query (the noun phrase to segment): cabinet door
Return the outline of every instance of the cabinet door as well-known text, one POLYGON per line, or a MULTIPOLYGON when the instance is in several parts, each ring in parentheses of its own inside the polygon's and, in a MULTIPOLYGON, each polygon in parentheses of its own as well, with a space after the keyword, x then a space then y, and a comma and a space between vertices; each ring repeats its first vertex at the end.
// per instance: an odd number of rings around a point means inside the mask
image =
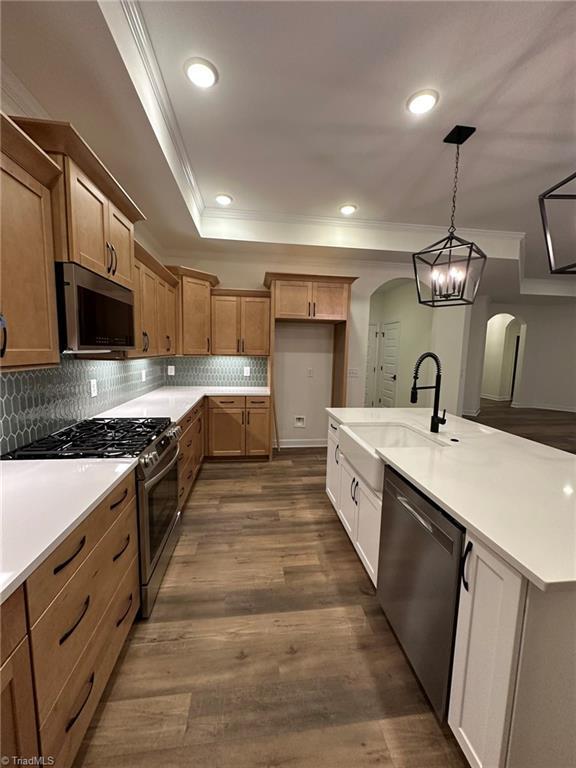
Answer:
POLYGON ((114 259, 110 275, 113 280, 129 288, 133 288, 134 240, 134 232, 133 225, 113 204, 109 202, 109 240, 112 247, 114 259))
POLYGON ((468 555, 464 575, 468 582, 468 589, 461 585, 453 666, 448 722, 461 748, 473 768, 501 768, 505 766, 512 698, 516 674, 522 613, 525 596, 525 585, 522 576, 474 538, 467 538, 467 549, 472 548, 468 555))
POLYGON ((209 456, 243 456, 245 452, 245 410, 238 408, 227 409, 210 409, 209 414, 209 456))
POLYGON ((336 511, 339 511, 340 491, 340 468, 339 447, 338 440, 330 434, 328 436, 327 460, 326 483, 326 491, 329 498, 336 511))
POLYGON ((314 282, 312 294, 312 317, 319 320, 346 320, 348 312, 348 292, 349 288, 348 284, 332 282, 314 282))
POLYGON ((209 283, 186 277, 182 277, 182 353, 186 355, 204 355, 210 353, 210 287, 209 283))
POLYGON ((158 354, 168 354, 169 350, 169 341, 167 317, 167 284, 161 279, 156 276, 156 308, 158 328, 158 354))
POLYGON ((357 503, 357 525, 355 542, 357 551, 372 582, 377 586, 378 563, 381 520, 381 500, 366 487, 360 479, 355 495, 357 503))
POLYGON ((268 456, 270 451, 270 409, 258 408, 246 410, 246 456, 268 456))
POLYGON ((112 267, 112 253, 107 244, 109 240, 109 204, 107 199, 82 171, 68 158, 66 164, 68 171, 68 198, 69 256, 70 260, 109 278, 112 267))
POLYGON ((197 420, 197 424, 195 428, 195 444, 194 442, 197 468, 199 469, 204 459, 204 448, 205 434, 204 430, 205 416, 202 411, 197 420))
POLYGON ((29 759, 38 755, 38 749, 31 667, 28 638, 25 638, 0 668, 0 714, 1 718, 0 733, 0 756, 15 756, 29 759))
POLYGON ((269 355, 270 327, 270 299, 263 297, 241 297, 241 352, 248 355, 269 355))
POLYGON ((340 453, 340 507, 337 511, 344 526, 348 534, 354 543, 356 535, 357 509, 354 493, 357 479, 353 467, 348 463, 344 457, 340 453))
POLYGON ((134 309, 134 332, 135 346, 133 350, 127 350, 127 357, 142 357, 145 343, 145 338, 143 334, 142 301, 141 299, 143 274, 141 263, 135 260, 133 268, 133 287, 134 309))
POLYGON ((227 355, 238 354, 240 350, 240 298, 235 296, 212 296, 211 300, 212 346, 211 350, 212 354, 227 355))
POLYGON ((165 331, 167 338, 167 351, 171 354, 176 354, 176 290, 171 286, 167 286, 166 291, 166 318, 165 331))
POLYGON ((59 358, 56 311, 50 192, 9 158, 2 154, 1 163, 2 178, 1 215, 0 310, 6 327, 0 331, 0 344, 6 349, 0 356, 1 367, 57 363, 59 358))
POLYGON ((141 290, 141 303, 142 329, 144 340, 144 354, 149 355, 155 355, 158 351, 158 335, 159 327, 157 311, 157 289, 158 281, 156 275, 150 270, 146 266, 142 265, 141 290))
POLYGON ((286 280, 277 280, 275 283, 275 317, 289 319, 306 319, 311 317, 312 295, 312 283, 306 281, 286 280))

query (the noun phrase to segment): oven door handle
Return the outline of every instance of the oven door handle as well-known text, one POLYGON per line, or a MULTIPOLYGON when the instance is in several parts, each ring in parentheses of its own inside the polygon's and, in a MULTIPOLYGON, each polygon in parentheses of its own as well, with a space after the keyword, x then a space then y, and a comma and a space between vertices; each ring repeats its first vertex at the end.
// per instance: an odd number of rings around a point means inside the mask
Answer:
POLYGON ((164 476, 173 468, 177 461, 180 454, 180 448, 179 445, 173 459, 169 463, 160 473, 156 475, 150 480, 144 484, 144 487, 147 492, 163 479, 164 476))

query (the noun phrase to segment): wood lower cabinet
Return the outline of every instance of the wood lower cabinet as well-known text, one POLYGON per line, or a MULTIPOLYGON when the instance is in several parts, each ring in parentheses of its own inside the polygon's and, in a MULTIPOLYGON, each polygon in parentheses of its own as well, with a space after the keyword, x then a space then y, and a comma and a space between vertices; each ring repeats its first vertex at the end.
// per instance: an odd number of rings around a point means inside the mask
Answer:
POLYGON ((270 432, 270 410, 266 408, 254 408, 246 410, 245 456, 269 456, 270 432))
POLYGON ((33 687, 29 645, 28 638, 24 637, 14 651, 0 666, 0 756, 16 757, 29 760, 38 755, 37 726, 35 716, 33 687))
POLYGON ((184 505, 200 469, 204 458, 205 424, 205 410, 203 401, 195 406, 180 420, 179 425, 183 431, 179 442, 180 454, 178 461, 178 500, 181 507, 184 505))
POLYGON ((190 277, 183 277, 181 285, 182 309, 182 354, 187 355, 205 355, 211 352, 211 306, 210 283, 190 277))
POLYGON ((246 413, 244 408, 214 408, 209 411, 208 454, 214 457, 245 456, 245 425, 246 413))
POLYGON ((2 120, 2 153, 0 162, 2 182, 1 206, 0 297, 0 368, 54 364, 59 362, 58 331, 57 327, 51 197, 49 186, 56 182, 60 174, 59 168, 3 115, 2 120))

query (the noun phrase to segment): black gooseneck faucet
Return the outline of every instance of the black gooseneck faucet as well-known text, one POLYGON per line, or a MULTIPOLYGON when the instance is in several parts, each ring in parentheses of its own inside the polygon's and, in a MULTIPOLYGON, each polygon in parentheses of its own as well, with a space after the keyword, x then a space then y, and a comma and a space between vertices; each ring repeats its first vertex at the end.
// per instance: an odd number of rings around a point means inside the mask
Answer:
POLYGON ((426 352, 419 356, 414 368, 413 382, 411 390, 410 402, 414 404, 418 402, 418 390, 435 389, 434 399, 433 414, 431 418, 430 431, 434 433, 439 433, 439 425, 444 425, 446 422, 446 409, 444 409, 442 417, 439 416, 439 407, 441 380, 441 365, 439 357, 434 352, 426 352), (418 379, 420 366, 427 357, 431 359, 435 362, 436 368, 435 386, 417 386, 416 382, 418 379))

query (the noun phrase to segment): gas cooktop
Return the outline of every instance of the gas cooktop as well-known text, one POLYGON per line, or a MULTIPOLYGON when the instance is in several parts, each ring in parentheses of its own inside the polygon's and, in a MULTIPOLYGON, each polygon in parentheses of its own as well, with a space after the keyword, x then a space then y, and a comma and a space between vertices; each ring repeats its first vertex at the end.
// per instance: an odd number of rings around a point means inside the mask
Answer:
POLYGON ((1 459, 27 459, 31 460, 48 459, 106 458, 125 458, 137 457, 160 435, 168 428, 171 422, 169 418, 95 418, 80 422, 4 455, 1 459))

